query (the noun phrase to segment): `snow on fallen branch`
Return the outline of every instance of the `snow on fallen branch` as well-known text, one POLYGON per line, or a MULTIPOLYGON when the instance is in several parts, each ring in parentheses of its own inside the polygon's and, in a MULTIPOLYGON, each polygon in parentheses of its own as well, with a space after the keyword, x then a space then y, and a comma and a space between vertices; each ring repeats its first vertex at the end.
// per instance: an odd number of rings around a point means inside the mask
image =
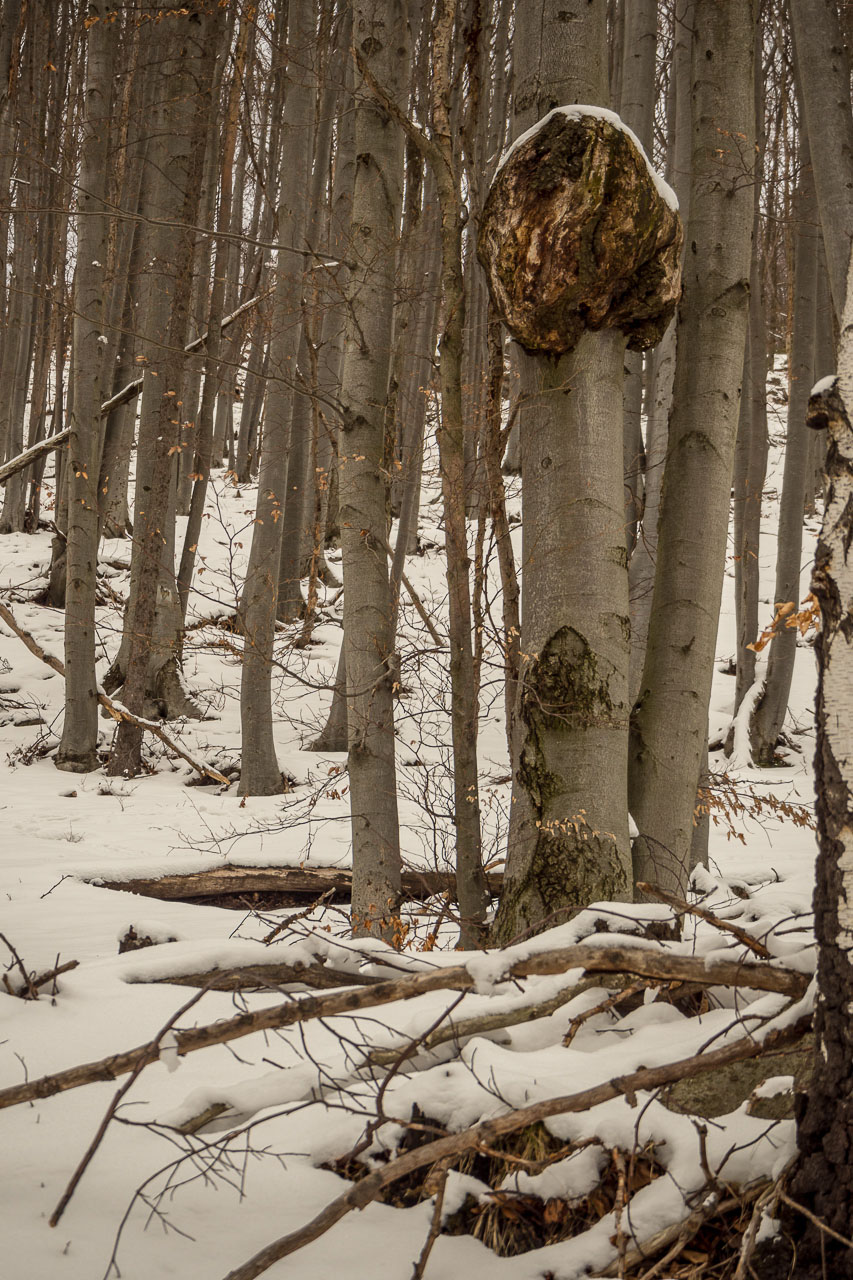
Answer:
POLYGON ((810 1028, 810 1019, 804 1018, 783 1029, 769 1032, 763 1040, 750 1034, 718 1049, 654 1068, 643 1068, 575 1093, 541 1101, 480 1123, 402 1154, 356 1183, 330 1203, 306 1225, 273 1242, 226 1276, 224 1280, 253 1280, 275 1263, 316 1240, 354 1209, 362 1209, 379 1197, 386 1188, 417 1170, 483 1147, 492 1147, 502 1138, 550 1117, 585 1111, 621 1095, 634 1103, 638 1091, 649 1091, 679 1080, 688 1079, 729 1064, 786 1048, 796 1043, 810 1028))
MULTIPOLYGON (((182 747, 165 733, 156 722, 136 716, 121 704, 113 702, 103 691, 99 691, 98 701, 113 719, 135 724, 157 737, 166 747, 203 776, 209 777, 227 787, 230 783, 228 779, 216 770, 202 764, 189 755, 182 747)), ((46 651, 31 634, 19 625, 11 611, 0 602, 0 618, 22 641, 35 656, 64 678, 65 667, 61 660, 46 651)))
MULTIPOLYGON (((579 944, 526 957, 495 971, 495 982, 562 973, 574 968, 589 973, 628 973, 647 978, 698 983, 703 986, 733 986, 778 993, 799 1000, 809 985, 809 976, 775 965, 676 955, 645 948, 594 946, 579 944)), ((309 1020, 344 1015, 441 990, 472 991, 480 989, 482 980, 475 975, 479 957, 472 957, 471 969, 463 965, 441 968, 368 987, 338 991, 320 996, 300 996, 281 1004, 203 1026, 177 1032, 177 1055, 181 1056, 260 1031, 278 1030, 309 1020)), ((157 1041, 149 1041, 132 1049, 34 1080, 0 1090, 0 1109, 126 1074, 158 1059, 160 1049, 157 1041)))

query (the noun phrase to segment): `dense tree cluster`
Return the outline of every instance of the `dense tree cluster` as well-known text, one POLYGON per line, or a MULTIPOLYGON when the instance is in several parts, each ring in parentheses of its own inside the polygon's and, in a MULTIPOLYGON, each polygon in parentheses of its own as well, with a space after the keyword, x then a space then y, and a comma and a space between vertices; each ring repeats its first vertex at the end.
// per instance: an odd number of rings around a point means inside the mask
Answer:
MULTIPOLYGON (((406 555, 416 550, 422 460, 434 427, 441 475, 449 633, 445 647, 461 944, 507 943, 604 898, 630 902, 640 880, 681 896, 706 852, 708 709, 732 501, 737 610, 737 699, 726 751, 770 765, 783 732, 797 632, 782 622, 798 603, 803 518, 821 491, 822 437, 803 429, 810 386, 835 368, 853 230, 853 114, 850 103, 850 6, 830 0, 480 0, 123 0, 4 0, 0 12, 0 455, 7 464, 0 532, 34 532, 49 518, 55 540, 46 603, 65 610, 65 720, 55 766, 76 773, 98 769, 98 701, 111 697, 118 721, 106 772, 130 777, 141 770, 145 723, 200 715, 182 677, 182 643, 211 469, 225 467, 238 485, 258 485, 249 556, 233 627, 241 649, 242 795, 276 795, 286 787, 274 740, 272 679, 278 622, 298 622, 308 643, 330 545, 342 548, 344 629, 329 718, 316 748, 346 750, 352 821, 352 928, 394 939, 402 893, 394 717, 401 684, 396 628, 406 555), (483 862, 477 747, 487 546, 498 560, 508 755, 513 773, 504 888, 493 923, 483 862), (765 382, 775 357, 788 357, 788 422, 770 661, 761 660, 758 548, 768 442, 765 382), (95 611, 99 547, 104 536, 129 538, 132 568, 120 647, 107 673, 97 676, 95 611), (507 471, 521 472, 522 535, 513 542, 504 486, 507 471), (44 468, 55 467, 55 510, 42 510, 44 468), (188 517, 182 546, 176 543, 176 516, 188 517)), ((833 1080, 853 1068, 853 1042, 839 1021, 851 989, 844 861, 849 801, 844 743, 832 744, 832 707, 852 707, 832 681, 822 686, 826 964, 839 986, 823 1017, 833 1080)), ((827 669, 840 669, 849 598, 836 584, 850 544, 848 387, 812 401, 812 423, 832 431, 832 520, 818 582, 827 669)), ((845 1143, 817 1153, 831 1081, 813 1104, 801 1195, 819 1199, 841 1166, 826 1213, 843 1233, 853 1201, 845 1143)))

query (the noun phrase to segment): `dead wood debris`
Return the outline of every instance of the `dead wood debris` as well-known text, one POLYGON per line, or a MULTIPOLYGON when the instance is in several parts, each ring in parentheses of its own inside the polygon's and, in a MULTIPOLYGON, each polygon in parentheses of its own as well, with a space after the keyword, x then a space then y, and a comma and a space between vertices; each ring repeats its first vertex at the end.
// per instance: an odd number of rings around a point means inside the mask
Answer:
MULTIPOLYGON (((136 716, 120 704, 115 703, 102 691, 98 696, 98 702, 116 722, 127 721, 138 725, 161 741, 169 751, 181 758, 200 774, 207 776, 227 787, 230 781, 217 771, 197 761, 159 727, 156 723, 136 716)), ((35 638, 18 624, 12 612, 0 603, 0 618, 23 642, 33 654, 61 676, 65 677, 65 666, 59 659, 45 651, 35 638)))

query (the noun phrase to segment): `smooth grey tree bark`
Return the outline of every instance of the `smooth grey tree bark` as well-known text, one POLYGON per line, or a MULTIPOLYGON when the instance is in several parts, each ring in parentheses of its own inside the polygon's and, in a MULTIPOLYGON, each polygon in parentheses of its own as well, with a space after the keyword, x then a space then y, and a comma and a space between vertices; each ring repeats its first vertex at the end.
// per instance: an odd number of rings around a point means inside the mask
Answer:
POLYGON ((632 720, 629 801, 640 835, 635 844, 634 876, 683 894, 689 874, 694 812, 703 753, 722 584, 748 304, 755 130, 753 81, 754 5, 747 0, 722 7, 713 0, 696 0, 693 29, 693 149, 690 221, 686 244, 683 301, 679 312, 677 369, 660 519, 655 585, 643 677, 632 720))
POLYGON ((767 347, 767 314, 763 286, 761 229, 764 156, 766 145, 764 82, 761 73, 763 25, 756 26, 755 55, 756 180, 754 186, 753 220, 747 336, 733 481, 733 524, 735 564, 736 660, 735 715, 755 684, 757 654, 751 646, 759 634, 759 563, 762 498, 768 455, 768 436, 766 390, 768 368, 767 347))
MULTIPOLYGON (((624 43, 622 52, 620 90, 618 109, 622 120, 636 134, 649 158, 653 155, 653 130, 655 110, 658 0, 633 0, 624 9, 624 43)), ((636 545, 638 525, 643 511, 645 454, 641 423, 643 394, 643 355, 638 352, 627 352, 625 360, 625 380, 623 404, 624 422, 624 464, 626 544, 630 554, 636 545)))
MULTIPOLYGON (((272 667, 281 547, 281 524, 287 479, 289 438, 302 320, 303 262, 299 254, 279 250, 273 311, 269 375, 256 514, 248 570, 238 613, 244 637, 241 694, 242 747, 240 789, 245 796, 278 794, 285 788, 274 745, 272 707, 272 667)), ((308 0, 292 0, 288 20, 288 86, 285 104, 285 132, 281 158, 281 181, 278 226, 278 240, 289 249, 300 249, 304 241, 308 200, 315 87, 311 71, 314 39, 314 5, 308 0)))
POLYGON ((375 91, 376 86, 396 104, 403 102, 409 40, 406 9, 400 0, 354 0, 352 36, 356 64, 354 128, 356 161, 352 208, 351 270, 348 285, 348 311, 340 395, 342 407, 338 473, 340 522, 344 581, 344 645, 348 706, 348 768, 350 781, 353 852, 352 922, 355 934, 374 933, 393 940, 399 905, 401 868, 395 770, 394 695, 398 677, 394 640, 394 608, 386 549, 387 457, 385 427, 390 374, 397 247, 402 203, 403 134, 375 91))
MULTIPOLYGON (((788 376, 788 398, 785 455, 778 532, 774 602, 791 602, 799 609, 805 489, 813 483, 809 444, 817 438, 804 429, 809 393, 815 379, 815 343, 819 231, 814 184, 807 141, 802 137, 800 153, 800 177, 793 207, 795 223, 794 239, 793 324, 788 376)), ((788 706, 797 642, 797 629, 781 628, 770 642, 766 678, 750 719, 750 741, 754 762, 761 767, 771 765, 788 706)))
MULTIPOLYGON (((143 296, 145 377, 140 412, 130 589, 121 648, 103 683, 109 693, 121 688, 123 701, 135 715, 199 714, 182 683, 178 651, 181 623, 174 564, 175 457, 179 446, 182 412, 181 397, 191 286, 193 235, 189 228, 195 225, 206 122, 220 11, 173 4, 145 50, 151 65, 152 139, 146 157, 143 205, 148 224, 148 261, 143 296), (171 223, 178 221, 185 229, 177 231, 171 223)), ((142 728, 125 720, 119 725, 108 767, 110 775, 135 775, 141 766, 142 728)))
MULTIPOLYGON (((500 942, 602 897, 630 897, 627 783, 629 629, 627 563, 624 528, 622 398, 624 352, 631 323, 631 286, 624 287, 625 315, 591 320, 598 304, 587 298, 579 315, 543 304, 542 339, 508 310, 500 288, 515 297, 513 279, 537 297, 522 267, 535 279, 539 261, 552 264, 553 276, 544 274, 543 297, 551 297, 557 277, 598 280, 611 268, 605 253, 585 261, 578 272, 562 264, 550 240, 548 255, 525 257, 522 245, 534 234, 501 215, 489 229, 490 206, 513 209, 512 159, 493 184, 480 232, 480 256, 489 270, 493 301, 521 347, 523 410, 521 421, 523 512, 521 665, 506 879, 494 931, 500 942), (503 276, 486 257, 492 253, 507 266, 503 276), (560 346, 546 346, 550 331, 560 334, 560 346)), ((606 4, 589 4, 568 23, 561 7, 546 2, 519 25, 515 43, 517 110, 541 113, 565 102, 607 103, 606 4)), ((663 295, 671 285, 668 308, 662 301, 649 341, 658 339, 674 309, 680 236, 677 217, 651 201, 640 238, 635 213, 625 213, 624 230, 614 238, 630 254, 640 243, 654 254, 643 233, 665 240, 670 266, 655 277, 663 295)), ((611 182, 606 205, 618 219, 634 198, 615 188, 629 172, 649 176, 633 146, 621 133, 609 138, 606 165, 611 182)), ((549 200, 549 183, 530 170, 521 188, 549 200)), ((579 185, 589 183, 598 162, 587 159, 580 167, 579 185)), ((555 143, 563 154, 572 154, 568 138, 555 143)), ((548 125, 536 135, 545 149, 548 125)), ((551 129, 569 128, 555 115, 551 129)), ((623 280, 630 279, 633 269, 625 264, 623 280)))
POLYGON ((101 406, 113 372, 107 359, 111 346, 104 333, 107 308, 106 274, 109 251, 110 220, 108 202, 112 78, 115 54, 115 29, 108 17, 108 0, 89 0, 87 7, 87 65, 81 162, 77 206, 80 216, 77 234, 77 262, 74 281, 74 329, 72 375, 74 391, 68 459, 68 510, 65 624, 65 717, 55 767, 71 772, 88 772, 98 767, 97 746, 98 693, 95 669, 95 595, 98 543, 98 485, 102 435, 101 406))
MULTIPOLYGON (((192 486, 188 517, 177 580, 181 617, 185 620, 202 524, 211 464, 215 403, 222 376, 219 361, 223 341, 222 322, 225 312, 225 293, 229 242, 218 238, 214 249, 212 286, 207 310, 203 368, 204 381, 194 434, 190 475, 192 486)), ((244 72, 250 22, 243 16, 236 38, 233 72, 228 85, 224 125, 219 156, 219 204, 217 216, 219 229, 230 229, 232 203, 234 154, 239 117, 240 95, 244 72)))
POLYGON ((835 314, 839 320, 845 303, 848 261, 853 230, 853 111, 851 105, 849 60, 840 29, 836 0, 789 0, 790 14, 798 79, 807 131, 835 314))
MULTIPOLYGON (((676 323, 674 319, 657 347, 650 353, 647 404, 643 515, 640 533, 629 564, 629 583, 631 634, 629 697, 631 707, 636 703, 644 664, 654 586, 661 493, 668 449, 669 424, 676 364, 676 323)), ((690 182, 690 158, 692 146, 691 109, 691 41, 693 0, 678 0, 673 12, 672 49, 667 116, 669 143, 666 177, 676 192, 684 228, 689 228, 690 182)))

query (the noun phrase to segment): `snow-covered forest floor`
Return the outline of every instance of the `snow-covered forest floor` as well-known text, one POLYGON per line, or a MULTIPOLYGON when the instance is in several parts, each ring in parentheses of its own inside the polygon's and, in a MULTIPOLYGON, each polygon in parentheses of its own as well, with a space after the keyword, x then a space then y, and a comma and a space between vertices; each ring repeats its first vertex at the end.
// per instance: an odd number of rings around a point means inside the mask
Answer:
MULTIPOLYGON (((558 1004, 581 971, 501 982, 508 960, 587 939, 592 946, 624 942, 681 954, 742 959, 750 953, 733 934, 688 917, 680 941, 653 941, 646 926, 672 917, 668 906, 602 905, 514 949, 509 959, 471 958, 472 992, 434 990, 415 999, 236 1039, 179 1058, 168 1049, 134 1081, 56 1228, 47 1223, 125 1075, 4 1111, 0 1168, 0 1235, 7 1280, 218 1279, 273 1239, 303 1225, 349 1185, 335 1163, 358 1147, 379 1105, 386 1122, 369 1132, 361 1157, 369 1164, 396 1149, 413 1114, 453 1131, 507 1110, 580 1089, 790 1023, 800 1011, 785 995, 718 988, 691 1002, 643 998, 574 1022, 617 990, 605 977, 558 1004), (551 1013, 420 1050, 393 1072, 376 1056, 452 1021, 548 1002, 551 1013), (220 1113, 196 1133, 179 1132, 210 1107, 220 1113)), ((0 802, 3 812, 0 891, 0 1089, 131 1048, 155 1037, 196 991, 169 978, 266 961, 324 963, 365 979, 460 964, 449 922, 433 937, 439 907, 412 906, 403 951, 350 941, 341 907, 240 910, 130 896, 97 883, 197 871, 223 865, 346 867, 350 843, 345 758, 305 750, 323 723, 341 635, 339 592, 321 589, 321 618, 308 648, 293 648, 299 627, 281 629, 276 696, 278 760, 294 782, 286 796, 249 799, 207 784, 149 739, 150 775, 128 781, 59 773, 52 762, 62 715, 63 683, 0 623, 0 802), (10 943, 31 975, 74 960, 78 965, 25 1001, 10 943), (118 954, 129 930, 157 945, 118 954)), ((457 1234, 439 1236, 426 1263, 427 1280, 494 1280, 618 1271, 618 1255, 691 1213, 711 1171, 724 1189, 776 1176, 794 1152, 793 1122, 750 1100, 750 1082, 735 1110, 698 1121, 649 1092, 554 1117, 506 1156, 478 1154, 446 1177, 442 1213, 457 1234), (537 1247, 500 1258, 488 1247, 515 1248, 526 1239, 537 1247)), ((710 872, 697 878, 703 906, 743 928, 792 970, 812 972, 811 900, 815 835, 801 820, 812 811, 814 661, 808 637, 800 643, 787 733, 793 746, 775 770, 735 768, 712 816, 710 872)), ((218 473, 211 492, 185 650, 185 675, 207 718, 169 727, 194 757, 222 770, 239 763, 239 640, 217 622, 233 613, 249 546, 256 494, 218 473)), ((405 861, 416 869, 451 865, 451 793, 445 659, 404 597, 400 646, 403 690, 398 709, 400 813, 405 861)), ((271 1276, 409 1280, 430 1230, 434 1201, 410 1179, 401 1190, 345 1218, 310 1246, 271 1267, 271 1276)), ((510 796, 499 653, 491 636, 486 642, 480 729, 480 766, 486 854, 498 866, 510 796)), ((45 583, 50 534, 0 539, 0 597, 49 653, 63 652, 63 614, 32 602, 45 583)), ((446 634, 444 571, 437 476, 427 475, 420 530, 423 554, 410 558, 406 570, 438 625, 446 634)), ((761 561, 763 620, 770 623, 784 423, 777 370, 770 407, 771 443, 761 561)), ((118 645, 130 547, 118 540, 104 548, 105 600, 98 613, 102 673, 118 645)), ((710 715, 711 743, 723 737, 731 717, 734 677, 726 673, 734 648, 733 569, 728 565, 710 715)), ((182 1029, 278 1004, 301 990, 207 993, 176 1021, 182 1029)), ((790 1067, 756 1067, 777 1081, 763 1091, 790 1088, 790 1067)), ((807 529, 802 595, 806 593, 816 525, 807 529)), ((488 608, 499 626, 500 595, 490 578, 488 608)), ((726 760, 714 752, 710 768, 723 773, 726 760)))

